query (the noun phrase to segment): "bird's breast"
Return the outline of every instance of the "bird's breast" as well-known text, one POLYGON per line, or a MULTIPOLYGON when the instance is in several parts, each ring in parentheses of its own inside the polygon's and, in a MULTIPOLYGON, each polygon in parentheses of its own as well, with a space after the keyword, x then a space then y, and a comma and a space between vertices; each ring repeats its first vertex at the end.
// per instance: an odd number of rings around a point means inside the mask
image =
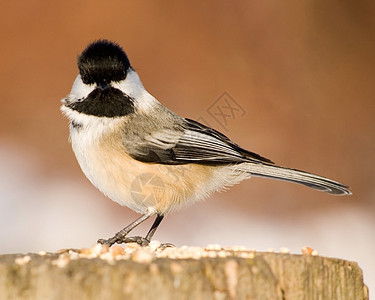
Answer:
POLYGON ((219 189, 214 178, 217 173, 214 167, 195 164, 175 165, 169 165, 146 163, 135 160, 127 154, 122 142, 121 134, 115 131, 104 133, 98 138, 91 138, 86 128, 71 128, 71 135, 72 146, 80 166, 87 178, 101 191, 112 200, 120 204, 128 207, 138 212, 143 213, 150 209, 162 214, 206 196, 212 191, 219 189))

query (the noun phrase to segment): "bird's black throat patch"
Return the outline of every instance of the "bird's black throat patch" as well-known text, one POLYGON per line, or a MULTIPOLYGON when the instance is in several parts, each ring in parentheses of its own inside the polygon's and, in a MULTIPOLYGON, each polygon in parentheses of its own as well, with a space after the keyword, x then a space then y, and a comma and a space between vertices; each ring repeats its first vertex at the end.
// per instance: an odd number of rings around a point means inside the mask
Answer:
POLYGON ((107 86, 105 89, 97 88, 90 93, 83 101, 77 102, 72 102, 66 105, 70 108, 74 110, 87 115, 91 115, 101 117, 118 117, 127 115, 134 112, 134 104, 133 99, 119 90, 113 87, 107 86))

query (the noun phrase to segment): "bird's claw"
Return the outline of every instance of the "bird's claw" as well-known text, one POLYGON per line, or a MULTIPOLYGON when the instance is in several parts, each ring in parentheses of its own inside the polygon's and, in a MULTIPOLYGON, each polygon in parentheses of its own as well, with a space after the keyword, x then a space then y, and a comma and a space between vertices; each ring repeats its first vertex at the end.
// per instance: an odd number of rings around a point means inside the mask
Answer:
MULTIPOLYGON (((96 242, 105 245, 111 246, 116 243, 120 244, 125 243, 136 243, 142 247, 145 247, 149 245, 150 241, 147 239, 143 237, 139 236, 128 237, 116 234, 114 237, 107 239, 100 239, 96 242)), ((163 250, 166 248, 170 247, 174 248, 176 246, 171 243, 162 243, 159 247, 159 249, 163 250)))
POLYGON ((140 236, 128 237, 116 234, 114 237, 107 239, 100 239, 96 242, 104 245, 108 245, 109 247, 116 243, 120 244, 125 243, 136 243, 143 247, 148 246, 150 242, 150 241, 145 238, 140 236))

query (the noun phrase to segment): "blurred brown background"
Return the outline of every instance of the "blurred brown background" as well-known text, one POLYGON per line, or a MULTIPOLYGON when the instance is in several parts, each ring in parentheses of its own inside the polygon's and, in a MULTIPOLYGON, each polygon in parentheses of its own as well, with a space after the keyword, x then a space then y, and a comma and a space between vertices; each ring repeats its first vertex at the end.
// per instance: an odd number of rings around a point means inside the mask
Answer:
MULTIPOLYGON (((259 179, 244 182, 225 193, 215 194, 208 200, 171 215, 163 223, 154 238, 178 244, 242 244, 258 250, 286 246, 298 253, 301 247, 308 245, 318 249, 320 253, 359 261, 369 279, 375 280, 375 260, 370 248, 375 246, 374 230, 375 222, 375 103, 375 5, 373 1, 325 1, 321 0, 285 1, 216 1, 194 2, 158 1, 74 1, 52 2, 36 0, 3 2, 3 15, 0 21, 2 36, 1 52, 0 127, 0 222, 2 226, 0 252, 51 250, 64 247, 88 247, 100 237, 108 237, 135 218, 136 214, 111 202, 94 189, 81 172, 68 142, 68 122, 59 112, 60 100, 68 94, 77 72, 76 58, 88 43, 99 38, 112 39, 123 46, 148 91, 166 106, 183 116, 200 120, 223 132, 240 145, 271 159, 279 164, 320 174, 350 185, 354 195, 349 197, 336 197, 291 184, 259 179), (225 119, 213 114, 222 108, 229 94, 236 108, 243 110, 225 119), (219 98, 226 91, 227 96, 219 98)), ((145 226, 139 233, 147 231, 145 226)))

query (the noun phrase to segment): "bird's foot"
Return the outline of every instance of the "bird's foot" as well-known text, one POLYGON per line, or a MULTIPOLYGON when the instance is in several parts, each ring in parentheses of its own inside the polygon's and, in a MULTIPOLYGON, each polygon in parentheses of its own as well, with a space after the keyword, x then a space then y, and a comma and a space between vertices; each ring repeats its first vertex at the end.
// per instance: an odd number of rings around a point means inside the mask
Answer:
MULTIPOLYGON (((100 239, 97 241, 98 243, 108 245, 109 247, 116 243, 120 244, 125 243, 136 243, 141 246, 144 247, 148 246, 150 242, 149 240, 143 237, 139 236, 128 237, 120 235, 121 234, 117 234, 113 237, 108 239, 100 239)), ((159 249, 164 250, 165 248, 172 247, 176 247, 171 243, 162 243, 159 247, 159 249)))
POLYGON ((175 248, 175 245, 171 243, 162 243, 159 247, 158 249, 163 250, 170 247, 171 248, 175 248))
POLYGON ((116 243, 120 244, 125 243, 136 243, 143 247, 148 246, 150 241, 145 238, 140 236, 128 237, 125 236, 120 234, 116 234, 116 235, 110 238, 106 239, 100 239, 97 241, 98 243, 108 245, 109 247, 116 243))

